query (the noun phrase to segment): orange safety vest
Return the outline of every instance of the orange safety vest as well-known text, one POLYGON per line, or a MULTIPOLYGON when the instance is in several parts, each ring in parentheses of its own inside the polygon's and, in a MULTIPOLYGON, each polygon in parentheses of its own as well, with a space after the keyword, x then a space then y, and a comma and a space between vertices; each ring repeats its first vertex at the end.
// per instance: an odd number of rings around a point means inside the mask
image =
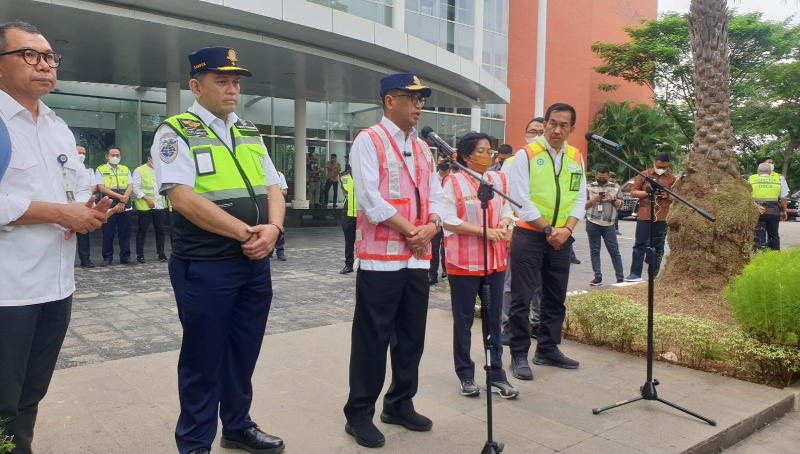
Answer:
MULTIPOLYGON (((445 238, 447 273, 451 275, 483 275, 484 265, 483 236, 453 234, 445 238)), ((457 209, 459 219, 470 224, 483 227, 483 215, 480 201, 477 197, 478 191, 478 185, 473 178, 460 172, 445 177, 445 182, 452 178, 456 197, 457 209)), ((488 259, 489 273, 506 271, 508 258, 505 241, 495 242, 489 241, 488 259)), ((505 199, 496 195, 488 204, 487 218, 489 223, 489 228, 497 228, 501 219, 501 209, 505 199)), ((497 171, 489 171, 486 175, 488 180, 496 187, 500 188, 504 193, 508 193, 505 173, 497 171)))
MULTIPOLYGON (((429 215, 430 175, 434 167, 432 154, 426 143, 419 139, 413 143, 416 183, 413 179, 402 155, 396 143, 382 124, 360 131, 369 135, 376 149, 380 165, 380 174, 379 191, 384 200, 394 207, 400 215, 417 227, 428 222, 429 215)), ((369 221, 363 210, 359 209, 357 213, 356 249, 358 257, 363 260, 398 261, 405 261, 413 258, 413 252, 402 234, 382 224, 374 224, 369 221)), ((427 254, 422 258, 428 260, 432 257, 429 243, 427 254)))

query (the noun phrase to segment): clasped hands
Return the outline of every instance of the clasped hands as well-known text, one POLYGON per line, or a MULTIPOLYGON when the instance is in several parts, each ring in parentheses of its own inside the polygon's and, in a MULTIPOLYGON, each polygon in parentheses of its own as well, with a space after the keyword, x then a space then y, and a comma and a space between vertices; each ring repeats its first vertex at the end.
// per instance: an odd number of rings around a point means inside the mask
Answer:
POLYGON ((274 224, 259 224, 251 227, 249 225, 246 230, 246 236, 240 240, 246 242, 241 246, 245 256, 252 260, 259 260, 265 258, 273 249, 280 233, 279 227, 274 224))
POLYGON ((60 215, 61 219, 59 223, 65 230, 64 239, 69 240, 75 232, 85 234, 101 228, 103 224, 107 222, 108 217, 111 213, 110 206, 113 199, 105 197, 96 205, 94 204, 95 196, 91 196, 85 204, 75 203, 60 205, 60 215))
POLYGON ((428 245, 430 244, 431 240, 438 232, 438 228, 433 223, 428 223, 423 225, 417 226, 405 236, 407 242, 411 248, 415 259, 421 259, 428 253, 428 245))
POLYGON ((571 235, 571 233, 569 229, 565 227, 557 228, 554 227, 550 235, 546 237, 549 244, 556 250, 562 250, 564 243, 568 240, 571 235))

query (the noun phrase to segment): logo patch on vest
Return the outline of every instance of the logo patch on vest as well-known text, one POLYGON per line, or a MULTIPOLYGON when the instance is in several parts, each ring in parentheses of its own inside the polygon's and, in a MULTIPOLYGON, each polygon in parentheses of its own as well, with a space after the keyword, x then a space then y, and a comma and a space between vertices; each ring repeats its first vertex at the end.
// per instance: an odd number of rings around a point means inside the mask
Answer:
POLYGON ((545 160, 542 158, 538 158, 536 161, 536 165, 539 167, 544 167, 545 165, 545 160))
POLYGON ((162 135, 159 144, 159 151, 160 159, 165 163, 170 163, 177 157, 178 151, 178 138, 176 133, 172 132, 167 132, 162 135))
POLYGON ((203 126, 202 122, 196 120, 188 119, 178 119, 179 122, 183 127, 187 135, 187 136, 198 137, 208 137, 208 133, 203 126))

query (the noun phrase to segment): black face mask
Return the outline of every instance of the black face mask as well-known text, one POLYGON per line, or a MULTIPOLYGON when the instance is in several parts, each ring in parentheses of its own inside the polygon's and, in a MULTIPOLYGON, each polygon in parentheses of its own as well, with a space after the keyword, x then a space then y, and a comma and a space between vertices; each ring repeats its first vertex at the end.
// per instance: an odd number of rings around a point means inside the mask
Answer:
POLYGON ((597 181, 598 185, 603 186, 609 181, 606 179, 597 179, 597 181))
POLYGON ((457 171, 460 169, 454 164, 451 165, 451 170, 453 171, 457 171))
POLYGON ((450 168, 450 166, 447 162, 443 162, 437 165, 438 170, 442 172, 448 171, 450 168))

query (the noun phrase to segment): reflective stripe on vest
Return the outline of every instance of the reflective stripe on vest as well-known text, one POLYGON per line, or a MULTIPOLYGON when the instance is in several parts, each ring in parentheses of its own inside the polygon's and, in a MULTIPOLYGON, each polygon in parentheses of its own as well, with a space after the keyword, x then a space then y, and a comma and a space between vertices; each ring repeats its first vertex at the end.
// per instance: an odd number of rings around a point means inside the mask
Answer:
MULTIPOLYGON (((422 225, 428 222, 429 213, 430 175, 434 167, 432 155, 427 145, 419 139, 412 144, 415 161, 416 184, 411 177, 410 171, 397 145, 384 126, 379 124, 360 132, 369 135, 376 149, 380 165, 380 174, 379 191, 384 200, 393 206, 401 216, 416 226, 422 225)), ((397 261, 409 260, 413 254, 404 236, 400 233, 382 224, 372 224, 362 210, 357 210, 356 250, 359 258, 368 260, 397 261)), ((427 252, 423 259, 431 259, 430 243, 427 252)))
POLYGON ((347 208, 347 212, 346 216, 351 217, 357 217, 357 205, 356 196, 354 190, 354 182, 352 177, 349 173, 340 177, 343 189, 347 192, 346 200, 347 208))
MULTIPOLYGON (((578 196, 583 177, 583 168, 581 163, 580 152, 575 148, 568 145, 563 153, 560 173, 556 176, 553 158, 546 149, 543 138, 524 147, 529 161, 529 187, 530 199, 546 222, 553 227, 561 227, 565 226, 578 196)), ((526 229, 536 230, 530 223, 520 221, 515 224, 526 229)))
POLYGON ((96 169, 100 172, 103 177, 105 187, 119 194, 124 194, 129 184, 128 178, 129 170, 125 165, 117 165, 116 174, 109 164, 103 164, 96 169))
POLYGON ((755 201, 759 203, 772 202, 778 202, 780 198, 781 186, 780 175, 774 172, 768 176, 761 176, 757 174, 749 176, 749 181, 752 187, 752 193, 755 201))
MULTIPOLYGON (((140 173, 141 181, 140 189, 147 197, 156 198, 154 183, 152 175, 152 171, 146 163, 134 169, 140 173)), ((134 201, 134 205, 137 211, 147 211, 151 209, 145 199, 136 198, 134 201)), ((168 201, 166 196, 161 196, 162 201, 162 205, 164 208, 168 208, 168 201)))
MULTIPOLYGON (((483 236, 455 234, 445 238, 447 274, 456 275, 483 275, 484 263, 483 236)), ((445 181, 452 180, 456 198, 458 218, 470 224, 483 227, 483 214, 480 201, 477 197, 478 187, 474 179, 460 172, 446 176, 445 181)), ((496 242, 490 241, 488 255, 489 273, 506 271, 508 258, 505 241, 496 242)), ((499 196, 495 196, 488 205, 487 218, 489 222, 489 228, 497 228, 501 219, 501 209, 505 200, 499 196)), ((486 177, 494 186, 507 193, 507 184, 505 176, 502 172, 494 171, 488 171, 486 177)))

